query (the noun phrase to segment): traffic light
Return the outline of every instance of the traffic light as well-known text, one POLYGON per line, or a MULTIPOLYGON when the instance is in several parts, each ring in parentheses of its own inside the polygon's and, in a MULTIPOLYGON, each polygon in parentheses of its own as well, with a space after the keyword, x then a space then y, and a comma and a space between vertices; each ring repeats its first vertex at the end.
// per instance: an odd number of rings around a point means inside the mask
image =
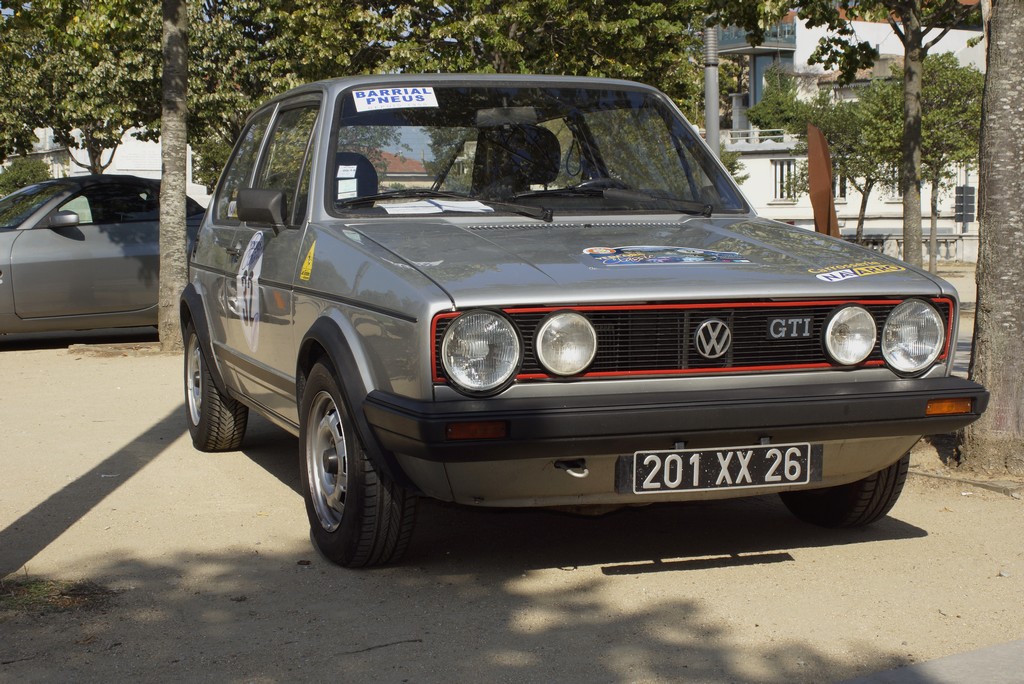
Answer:
POLYGON ((975 195, 976 189, 972 186, 956 186, 955 191, 955 222, 964 224, 973 222, 975 219, 975 195))

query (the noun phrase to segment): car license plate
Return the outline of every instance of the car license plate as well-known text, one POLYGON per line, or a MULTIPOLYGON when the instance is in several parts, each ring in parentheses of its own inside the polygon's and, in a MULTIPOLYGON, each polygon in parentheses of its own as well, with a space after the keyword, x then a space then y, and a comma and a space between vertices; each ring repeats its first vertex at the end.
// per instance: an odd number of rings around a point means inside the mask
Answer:
POLYGON ((821 446, 807 443, 795 443, 684 450, 640 451, 622 458, 631 468, 631 486, 634 494, 652 494, 681 491, 695 491, 740 488, 802 485, 821 480, 821 446))

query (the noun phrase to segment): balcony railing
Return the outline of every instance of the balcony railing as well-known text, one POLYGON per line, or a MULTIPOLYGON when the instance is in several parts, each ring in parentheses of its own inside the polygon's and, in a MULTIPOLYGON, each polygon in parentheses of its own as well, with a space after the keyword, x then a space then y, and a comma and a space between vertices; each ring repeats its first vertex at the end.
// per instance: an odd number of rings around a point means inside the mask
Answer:
POLYGON ((718 44, 720 53, 751 53, 782 50, 787 51, 795 51, 796 45, 796 24, 792 22, 776 24, 766 31, 763 42, 758 47, 751 46, 747 40, 748 32, 738 27, 719 27, 718 44))

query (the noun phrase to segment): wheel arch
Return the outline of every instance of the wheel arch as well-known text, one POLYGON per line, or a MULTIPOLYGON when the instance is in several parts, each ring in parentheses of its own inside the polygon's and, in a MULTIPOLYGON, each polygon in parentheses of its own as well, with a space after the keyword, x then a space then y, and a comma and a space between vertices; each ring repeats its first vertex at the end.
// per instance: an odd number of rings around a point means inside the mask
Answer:
POLYGON ((219 364, 213 352, 206 309, 203 299, 193 283, 189 283, 183 291, 179 301, 179 311, 180 323, 183 341, 187 344, 186 330, 190 322, 195 329, 209 371, 218 390, 223 394, 228 395, 229 391, 220 372, 219 364))
POLYGON ((349 408, 360 439, 372 463, 400 486, 413 490, 417 489, 401 467, 393 453, 383 448, 378 441, 366 418, 363 407, 369 391, 367 375, 362 369, 344 331, 337 321, 328 317, 321 317, 311 327, 304 336, 298 350, 296 362, 296 406, 300 405, 303 388, 311 370, 318 361, 325 361, 331 368, 343 399, 349 408))

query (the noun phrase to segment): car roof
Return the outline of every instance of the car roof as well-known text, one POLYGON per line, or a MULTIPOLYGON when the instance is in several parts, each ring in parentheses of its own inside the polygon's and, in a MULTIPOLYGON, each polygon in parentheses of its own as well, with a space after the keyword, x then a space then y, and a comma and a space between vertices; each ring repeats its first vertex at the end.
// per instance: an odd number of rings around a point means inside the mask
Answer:
POLYGON ((295 87, 260 104, 254 111, 262 110, 281 101, 306 94, 327 93, 333 95, 350 88, 392 86, 400 84, 409 86, 456 85, 529 86, 583 86, 622 89, 646 90, 653 92, 659 92, 655 87, 638 82, 611 78, 557 75, 525 74, 476 74, 458 73, 428 74, 402 73, 398 74, 370 74, 341 77, 313 82, 295 87))
POLYGON ((95 185, 126 183, 149 185, 155 187, 159 186, 158 180, 125 174, 90 174, 86 175, 49 179, 39 182, 34 185, 65 185, 73 187, 85 187, 95 185))

